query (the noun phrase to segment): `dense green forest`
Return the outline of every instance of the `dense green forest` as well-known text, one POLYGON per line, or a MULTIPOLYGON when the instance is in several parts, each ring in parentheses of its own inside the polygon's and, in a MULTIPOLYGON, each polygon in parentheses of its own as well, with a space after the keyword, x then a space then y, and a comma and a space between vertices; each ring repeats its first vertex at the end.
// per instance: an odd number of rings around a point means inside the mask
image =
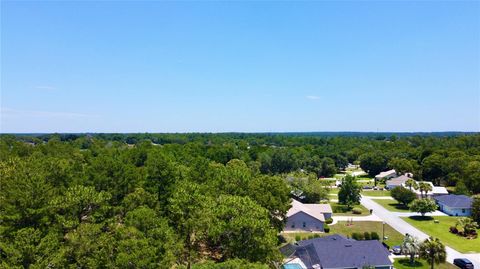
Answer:
MULTIPOLYGON (((390 135, 246 134, 97 134, 3 135, 0 139, 0 268, 240 268, 249 262, 248 268, 269 268, 282 259, 278 249, 281 239, 278 235, 284 224, 282 220, 289 208, 292 186, 286 174, 310 173, 320 177, 330 177, 351 163, 357 163, 372 176, 391 167, 400 172, 413 172, 415 179, 431 181, 438 185, 451 186, 456 193, 480 194, 480 134, 420 135, 390 135)), ((305 188, 314 184, 310 181, 305 188)))

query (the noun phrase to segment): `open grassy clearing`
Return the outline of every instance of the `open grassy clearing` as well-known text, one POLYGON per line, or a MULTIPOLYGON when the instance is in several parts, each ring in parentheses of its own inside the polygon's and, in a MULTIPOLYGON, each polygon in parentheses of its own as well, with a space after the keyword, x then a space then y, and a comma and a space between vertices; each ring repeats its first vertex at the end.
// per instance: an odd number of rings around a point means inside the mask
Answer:
POLYGON ((373 199, 373 201, 379 204, 385 208, 386 209, 393 212, 410 212, 409 208, 408 207, 398 203, 396 200, 384 199, 373 199))
POLYGON ((356 208, 361 210, 361 214, 354 214, 353 215, 352 210, 349 210, 346 205, 342 205, 336 202, 330 202, 331 208, 332 206, 333 216, 363 216, 370 215, 370 211, 362 205, 356 205, 352 208, 356 208))
POLYGON ((390 196, 390 191, 386 190, 362 190, 361 194, 365 196, 373 197, 390 196))
POLYGON ((329 191, 330 194, 338 194, 339 190, 339 188, 330 188, 329 191))
MULTIPOLYGON (((408 258, 399 258, 394 260, 394 268, 399 269, 430 269, 430 266, 425 260, 421 259, 416 259, 414 264, 412 266, 408 258)), ((457 269, 459 268, 450 263, 447 262, 442 264, 436 265, 435 266, 436 269, 457 269)))
POLYGON ((458 218, 459 217, 443 216, 437 216, 433 217, 403 217, 404 220, 431 236, 439 238, 443 243, 463 253, 468 253, 473 252, 477 253, 480 252, 480 238, 472 239, 468 239, 449 232, 449 227, 454 226, 458 218), (434 223, 434 220, 438 220, 440 223, 434 223))
MULTIPOLYGON (((347 237, 351 237, 352 233, 377 232, 381 238, 382 236, 382 222, 366 221, 353 222, 353 225, 348 226, 346 221, 341 221, 334 225, 330 225, 330 233, 318 233, 317 235, 321 237, 326 236, 333 234, 339 234, 347 237)), ((397 231, 387 224, 385 224, 385 235, 388 239, 384 241, 388 246, 400 245, 403 240, 403 235, 397 231)), ((288 242, 294 242, 296 235, 300 235, 301 240, 309 239, 309 237, 312 237, 316 234, 307 232, 301 232, 297 233, 283 233, 283 236, 286 238, 288 242)))

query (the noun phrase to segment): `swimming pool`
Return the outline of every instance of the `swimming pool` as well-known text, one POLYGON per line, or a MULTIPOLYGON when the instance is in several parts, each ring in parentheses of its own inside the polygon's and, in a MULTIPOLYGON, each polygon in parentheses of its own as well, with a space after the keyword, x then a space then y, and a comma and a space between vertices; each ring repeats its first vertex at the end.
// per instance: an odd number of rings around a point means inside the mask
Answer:
POLYGON ((302 269, 302 266, 298 264, 284 264, 283 267, 283 269, 302 269))

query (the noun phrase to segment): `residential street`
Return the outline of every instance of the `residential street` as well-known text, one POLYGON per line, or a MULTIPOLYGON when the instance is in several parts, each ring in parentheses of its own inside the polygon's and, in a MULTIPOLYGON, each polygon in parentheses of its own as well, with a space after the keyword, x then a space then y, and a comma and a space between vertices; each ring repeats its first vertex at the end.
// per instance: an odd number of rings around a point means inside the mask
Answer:
MULTIPOLYGON (((399 215, 389 211, 384 208, 380 205, 374 202, 371 197, 362 196, 361 203, 364 206, 368 209, 373 209, 373 214, 374 214, 381 219, 398 231, 403 234, 407 233, 415 236, 422 240, 428 238, 429 236, 411 225, 400 218, 399 215)), ((446 248, 447 252, 447 261, 452 262, 454 258, 467 258, 473 262, 475 268, 480 268, 480 254, 463 254, 447 246, 446 248)))

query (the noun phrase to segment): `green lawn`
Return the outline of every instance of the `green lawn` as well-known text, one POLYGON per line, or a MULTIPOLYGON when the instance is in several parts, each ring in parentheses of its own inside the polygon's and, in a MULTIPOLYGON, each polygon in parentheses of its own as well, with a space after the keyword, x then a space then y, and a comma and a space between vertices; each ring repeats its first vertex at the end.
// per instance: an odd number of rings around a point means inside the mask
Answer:
POLYGON ((339 190, 339 188, 330 188, 329 191, 330 194, 338 194, 339 190))
POLYGON ((339 204, 340 203, 334 202, 330 202, 331 208, 332 206, 333 215, 336 216, 363 216, 370 215, 370 214, 369 210, 362 205, 355 205, 354 208, 362 209, 361 210, 361 214, 353 214, 351 210, 348 210, 347 206, 339 204))
POLYGON ((361 175, 363 176, 360 176, 356 177, 356 180, 372 180, 373 182, 373 178, 371 178, 367 176, 361 175))
POLYGON ((403 205, 398 203, 396 200, 386 199, 373 199, 373 201, 379 204, 385 208, 386 209, 393 212, 410 212, 409 208, 403 205))
POLYGON ((436 217, 427 217, 423 218, 419 217, 404 217, 403 219, 417 228, 423 231, 427 234, 431 236, 439 238, 443 243, 463 253, 476 252, 474 253, 480 252, 480 238, 472 239, 467 239, 463 237, 453 234, 449 232, 449 227, 455 225, 457 217, 443 216, 436 217), (434 223, 434 219, 439 221, 439 223, 434 223))
MULTIPOLYGON (((420 259, 416 259, 414 264, 410 266, 410 262, 408 258, 398 258, 394 260, 394 268, 397 269, 430 269, 430 265, 424 260, 420 259)), ((447 262, 442 264, 436 265, 435 266, 436 269, 457 269, 459 268, 450 263, 447 262)))
MULTIPOLYGON (((353 222, 353 225, 347 227, 347 222, 341 221, 334 225, 330 225, 330 233, 321 233, 316 235, 323 236, 327 236, 333 234, 339 234, 345 236, 351 237, 351 234, 355 232, 359 233, 370 232, 377 232, 381 238, 382 236, 382 222, 366 221, 353 222)), ((390 246, 399 245, 403 242, 403 235, 397 231, 387 224, 385 224, 385 236, 389 238, 384 242, 390 246)), ((296 235, 301 235, 302 240, 307 239, 315 234, 307 232, 302 232, 300 233, 283 233, 283 236, 290 242, 294 241, 296 235)))
POLYGON ((386 190, 381 191, 379 190, 362 190, 361 194, 366 196, 373 197, 386 196, 390 196, 390 191, 386 190))

